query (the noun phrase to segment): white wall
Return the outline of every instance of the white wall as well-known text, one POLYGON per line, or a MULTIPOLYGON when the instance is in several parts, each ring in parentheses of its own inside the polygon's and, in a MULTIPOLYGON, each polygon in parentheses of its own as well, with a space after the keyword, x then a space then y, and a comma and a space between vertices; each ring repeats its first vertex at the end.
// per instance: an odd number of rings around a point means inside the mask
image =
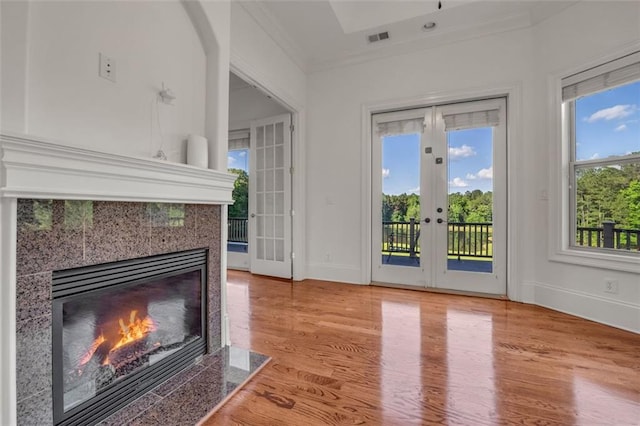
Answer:
POLYGON ((7 128, 21 131, 25 128, 26 112, 26 93, 27 39, 29 2, 3 2, 0 7, 1 16, 0 29, 0 69, 0 128, 7 128))
MULTIPOLYGON (((500 34, 371 62, 309 75, 308 104, 307 193, 311 194, 307 200, 307 258, 309 275, 316 278, 358 282, 362 281, 361 223, 369 212, 361 210, 361 192, 362 124, 362 105, 376 102, 516 85, 523 85, 525 93, 529 90, 531 78, 531 30, 524 30, 505 34, 500 34)), ((527 132, 523 139, 510 141, 511 145, 521 150, 531 144, 532 139, 527 132)))
MULTIPOLYGON (((177 97, 173 106, 158 105, 165 150, 171 161, 184 161, 184 140, 189 133, 203 134, 204 130, 205 81, 205 54, 199 38, 183 6, 178 2, 32 2, 29 7, 26 85, 26 118, 23 129, 13 120, 5 129, 52 138, 62 143, 133 156, 149 157, 160 147, 160 141, 156 111, 156 95, 163 81, 173 90, 177 97), (113 83, 98 76, 98 57, 99 51, 115 59, 117 81, 113 83)), ((10 62, 3 60, 3 68, 13 69, 10 62)))
MULTIPOLYGON (((537 26, 534 31, 535 96, 532 101, 535 106, 533 120, 540 124, 532 128, 536 141, 547 141, 536 150, 531 150, 525 172, 529 177, 531 190, 548 189, 552 194, 554 182, 549 180, 551 169, 556 164, 553 157, 554 147, 560 141, 550 138, 548 130, 551 125, 547 112, 549 106, 548 85, 550 76, 582 68, 635 42, 636 50, 640 45, 640 2, 581 2, 537 26)), ((572 313, 598 321, 640 332, 640 276, 635 274, 548 261, 548 233, 542 232, 536 242, 532 256, 534 269, 533 282, 528 284, 529 299, 537 304, 572 313), (619 283, 619 294, 604 294, 604 278, 618 279, 619 283)), ((548 202, 535 199, 532 205, 531 228, 549 229, 548 202)), ((551 217, 557 217, 556 212, 551 212, 551 217)))
POLYGON ((636 2, 581 2, 559 15, 531 29, 489 36, 404 55, 312 74, 308 77, 307 190, 307 269, 309 277, 350 282, 362 282, 361 222, 368 212, 361 210, 362 105, 381 101, 414 98, 495 87, 516 86, 521 88, 520 116, 509 118, 518 122, 521 133, 510 135, 509 150, 517 155, 510 165, 511 218, 519 223, 515 244, 509 247, 509 262, 516 267, 508 292, 513 298, 550 307, 620 327, 640 331, 640 278, 635 274, 549 262, 547 246, 547 202, 540 199, 541 190, 549 192, 549 146, 559 141, 547 140, 547 75, 608 53, 615 48, 640 38, 640 5, 636 2), (621 292, 606 299, 602 290, 604 277, 619 279, 621 292))
POLYGON ((278 103, 269 98, 259 90, 252 87, 248 87, 240 89, 232 90, 229 95, 229 130, 248 129, 252 120, 260 119, 281 114, 288 112, 288 110, 278 103))

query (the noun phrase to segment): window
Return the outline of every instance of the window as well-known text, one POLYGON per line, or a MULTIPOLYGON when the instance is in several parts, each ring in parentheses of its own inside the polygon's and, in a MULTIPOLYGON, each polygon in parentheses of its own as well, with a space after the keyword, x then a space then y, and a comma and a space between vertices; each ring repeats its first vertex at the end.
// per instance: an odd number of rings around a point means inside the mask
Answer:
POLYGON ((563 123, 565 138, 568 143, 568 225, 566 230, 569 248, 594 252, 640 256, 640 51, 619 59, 562 79, 563 123))

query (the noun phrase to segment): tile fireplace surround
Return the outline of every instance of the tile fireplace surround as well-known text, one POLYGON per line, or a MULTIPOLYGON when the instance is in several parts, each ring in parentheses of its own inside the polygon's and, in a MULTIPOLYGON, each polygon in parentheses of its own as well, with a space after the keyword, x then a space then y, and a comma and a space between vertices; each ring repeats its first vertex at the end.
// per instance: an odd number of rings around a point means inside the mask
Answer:
MULTIPOLYGON (((209 354, 203 363, 182 373, 136 402, 136 410, 142 411, 154 405, 156 417, 162 412, 161 401, 174 390, 181 389, 182 399, 194 389, 179 388, 197 375, 219 377, 224 359, 229 359, 229 349, 222 350, 221 334, 224 322, 221 261, 222 205, 230 203, 234 177, 226 173, 148 159, 139 159, 84 150, 17 135, 0 135, 1 160, 0 201, 1 240, 0 299, 0 424, 52 424, 51 403, 51 271, 198 248, 208 248, 208 299, 209 354)), ((115 421, 122 422, 136 416, 126 407, 115 421)), ((260 365, 263 360, 256 354, 247 354, 247 364, 260 365)), ((142 419, 138 424, 155 424, 142 419)))

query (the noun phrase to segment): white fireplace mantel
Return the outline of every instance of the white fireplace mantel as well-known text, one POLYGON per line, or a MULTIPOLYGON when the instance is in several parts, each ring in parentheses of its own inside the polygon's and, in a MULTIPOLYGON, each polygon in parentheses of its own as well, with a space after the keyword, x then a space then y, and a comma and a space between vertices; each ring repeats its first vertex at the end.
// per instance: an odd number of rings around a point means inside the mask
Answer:
POLYGON ((102 201, 124 201, 211 204, 229 204, 233 202, 231 195, 235 178, 232 174, 153 159, 135 158, 61 145, 27 136, 0 134, 1 166, 2 176, 0 197, 7 198, 74 199, 102 201))
MULTIPOLYGON (((16 309, 16 207, 18 198, 140 202, 152 202, 226 205, 232 203, 232 193, 235 176, 229 173, 151 159, 129 157, 62 145, 26 135, 10 134, 0 134, 0 425, 16 425, 16 309)), ((221 223, 223 238, 225 234, 225 226, 221 223)), ((223 272, 225 264, 223 248, 223 272)))

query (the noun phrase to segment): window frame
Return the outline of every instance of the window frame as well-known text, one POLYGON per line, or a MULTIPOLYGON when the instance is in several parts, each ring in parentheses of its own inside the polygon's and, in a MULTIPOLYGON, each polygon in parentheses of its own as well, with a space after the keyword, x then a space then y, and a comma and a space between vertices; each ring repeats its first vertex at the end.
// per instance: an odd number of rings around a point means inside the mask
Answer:
POLYGON ((610 157, 601 159, 577 161, 576 156, 575 123, 575 98, 563 102, 562 89, 568 85, 567 80, 576 76, 595 75, 600 67, 606 67, 626 57, 640 57, 638 46, 633 46, 629 50, 594 61, 581 67, 549 77, 549 94, 550 104, 554 106, 549 109, 549 117, 550 141, 559 141, 551 145, 549 153, 555 160, 550 171, 549 209, 548 213, 549 227, 549 259, 553 261, 629 272, 640 273, 640 252, 579 246, 575 244, 577 232, 576 217, 577 202, 576 171, 582 168, 632 162, 640 162, 640 154, 610 157))

